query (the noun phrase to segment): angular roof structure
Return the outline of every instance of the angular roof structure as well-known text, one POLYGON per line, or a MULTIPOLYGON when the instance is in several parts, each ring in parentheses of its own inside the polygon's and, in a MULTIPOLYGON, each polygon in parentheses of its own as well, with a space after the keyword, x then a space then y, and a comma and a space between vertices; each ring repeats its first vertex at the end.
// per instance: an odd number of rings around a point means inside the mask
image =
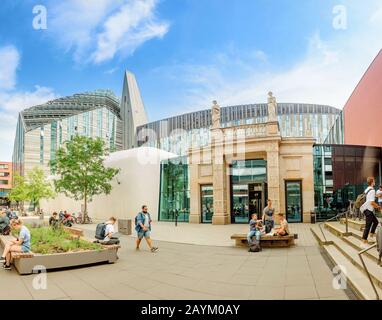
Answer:
POLYGON ((25 131, 29 131, 56 120, 64 119, 64 118, 99 108, 106 107, 120 118, 120 104, 119 100, 111 90, 97 90, 95 91, 82 93, 56 99, 48 102, 44 104, 31 107, 20 112, 20 115, 24 124, 25 131))
POLYGON ((136 143, 135 139, 136 129, 137 127, 147 123, 147 116, 141 95, 136 79, 133 73, 126 70, 124 77, 121 104, 121 117, 123 124, 123 149, 130 149, 136 147, 135 143, 136 143))

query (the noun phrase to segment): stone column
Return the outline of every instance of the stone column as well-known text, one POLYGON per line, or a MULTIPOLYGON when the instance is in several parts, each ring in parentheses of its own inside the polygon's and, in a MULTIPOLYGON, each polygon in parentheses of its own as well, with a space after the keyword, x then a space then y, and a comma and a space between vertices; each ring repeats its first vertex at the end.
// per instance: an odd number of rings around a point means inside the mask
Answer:
MULTIPOLYGON (((278 141, 274 141, 269 147, 267 151, 267 166, 268 188, 268 198, 272 200, 273 206, 276 212, 276 214, 280 212, 280 184, 279 161, 279 150, 278 141)), ((277 223, 277 217, 275 217, 277 223)))
POLYGON ((214 212, 212 220, 212 224, 216 224, 220 225, 225 224, 229 224, 230 221, 227 208, 227 175, 225 163, 224 152, 224 138, 223 133, 221 129, 214 129, 211 131, 212 137, 212 156, 213 186, 214 208, 214 212))

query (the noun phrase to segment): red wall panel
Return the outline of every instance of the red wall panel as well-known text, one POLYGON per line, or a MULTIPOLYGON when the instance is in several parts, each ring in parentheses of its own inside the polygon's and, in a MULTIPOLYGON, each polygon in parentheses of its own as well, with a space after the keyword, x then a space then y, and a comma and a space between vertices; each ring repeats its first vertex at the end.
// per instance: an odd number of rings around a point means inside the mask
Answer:
POLYGON ((356 145, 375 146, 382 147, 382 50, 381 50, 351 95, 344 108, 344 139, 345 144, 356 145))

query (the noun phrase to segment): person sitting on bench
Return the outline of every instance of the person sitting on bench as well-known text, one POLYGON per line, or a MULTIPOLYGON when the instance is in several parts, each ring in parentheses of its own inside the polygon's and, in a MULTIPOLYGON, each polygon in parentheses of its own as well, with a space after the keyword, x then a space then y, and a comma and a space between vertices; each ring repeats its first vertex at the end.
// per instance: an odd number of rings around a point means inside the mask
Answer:
POLYGON ((279 228, 275 228, 274 236, 286 236, 290 234, 288 223, 284 216, 284 214, 280 213, 277 215, 279 216, 280 226, 279 228))
POLYGON ((30 245, 31 238, 30 231, 24 226, 23 226, 22 222, 19 218, 12 223, 12 228, 19 231, 19 235, 17 239, 9 242, 5 246, 3 254, 0 259, 0 262, 4 262, 4 269, 11 270, 11 252, 25 253, 30 252, 31 243, 30 245))
POLYGON ((258 221, 257 214, 255 213, 253 213, 251 217, 252 218, 249 223, 250 230, 248 234, 247 235, 247 239, 249 246, 253 245, 254 244, 253 237, 255 237, 257 245, 260 241, 261 234, 258 226, 258 221))
POLYGON ((115 217, 110 217, 108 221, 104 223, 106 224, 105 232, 105 238, 99 242, 105 245, 108 245, 119 244, 120 241, 119 240, 120 234, 116 232, 114 226, 117 220, 115 217))

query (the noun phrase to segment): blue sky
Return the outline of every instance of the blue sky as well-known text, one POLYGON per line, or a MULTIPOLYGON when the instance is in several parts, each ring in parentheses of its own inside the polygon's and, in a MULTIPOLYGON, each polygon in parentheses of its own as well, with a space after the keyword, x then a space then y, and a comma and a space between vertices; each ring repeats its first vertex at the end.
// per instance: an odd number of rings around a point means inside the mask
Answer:
POLYGON ((342 108, 363 73, 381 48, 382 4, 377 0, 303 0, 107 0, 2 0, 0 6, 0 116, 3 120, 0 129, 0 160, 11 160, 17 113, 23 108, 45 102, 56 97, 102 88, 112 89, 119 97, 121 91, 123 72, 126 68, 135 73, 149 117, 150 121, 189 111, 208 108, 214 98, 222 105, 265 102, 267 91, 272 90, 279 101, 290 102, 323 103, 342 108), (35 16, 32 11, 37 4, 47 9, 47 30, 35 30, 31 24, 35 16), (335 21, 341 22, 341 29, 333 25, 335 21), (342 14, 339 21, 337 8, 342 14))

